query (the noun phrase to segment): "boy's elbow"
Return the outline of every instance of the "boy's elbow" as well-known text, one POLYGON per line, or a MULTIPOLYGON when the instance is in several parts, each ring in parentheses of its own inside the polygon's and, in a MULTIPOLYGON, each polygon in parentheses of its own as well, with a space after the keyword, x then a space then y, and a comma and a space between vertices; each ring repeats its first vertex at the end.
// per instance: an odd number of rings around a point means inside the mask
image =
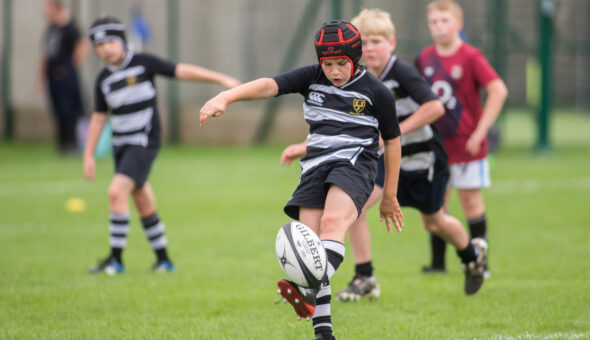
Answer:
POLYGON ((508 96, 508 89, 506 85, 501 79, 497 79, 496 81, 492 83, 490 87, 488 92, 491 94, 493 93, 496 97, 504 101, 508 96))
POLYGON ((502 83, 503 85, 503 90, 502 95, 504 100, 508 97, 509 93, 509 91, 507 87, 504 83, 502 83))
POLYGON ((263 94, 264 92, 264 97, 268 98, 271 97, 278 95, 278 85, 274 79, 270 78, 265 78, 264 80, 265 84, 264 85, 264 89, 263 94))

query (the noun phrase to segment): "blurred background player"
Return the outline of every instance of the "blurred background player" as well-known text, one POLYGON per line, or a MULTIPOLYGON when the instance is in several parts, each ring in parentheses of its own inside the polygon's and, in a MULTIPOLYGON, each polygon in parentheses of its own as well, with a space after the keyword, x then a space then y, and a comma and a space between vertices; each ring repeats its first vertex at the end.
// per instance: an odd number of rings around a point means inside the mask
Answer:
POLYGON ((110 274, 124 273, 122 252, 127 243, 127 234, 129 230, 129 211, 128 198, 131 196, 137 209, 147 237, 157 257, 157 261, 153 268, 157 271, 171 271, 175 269, 167 254, 167 240, 164 234, 164 225, 157 214, 154 193, 147 179, 153 162, 157 156, 160 146, 160 124, 154 82, 154 77, 158 74, 183 80, 198 80, 218 83, 228 88, 238 85, 239 81, 229 76, 193 65, 180 63, 176 64, 145 53, 135 53, 127 48, 125 26, 114 17, 101 17, 94 22, 89 32, 89 36, 100 59, 106 63, 106 67, 97 75, 95 90, 95 111, 92 115, 83 160, 84 175, 89 180, 93 180, 95 176, 94 150, 110 112, 113 135, 112 139, 115 168, 115 174, 108 188, 110 216, 110 240, 111 252, 108 257, 91 269, 90 273, 106 272, 110 274))
POLYGON ((397 122, 393 95, 372 75, 358 64, 362 51, 360 35, 354 26, 344 21, 331 21, 324 24, 315 36, 315 45, 319 64, 299 68, 272 78, 261 78, 221 93, 207 102, 200 110, 201 124, 205 123, 210 116, 218 116, 225 112, 228 104, 242 100, 262 99, 289 93, 300 93, 304 98, 304 116, 310 127, 307 143, 306 156, 301 160, 302 170, 298 186, 284 209, 287 215, 311 227, 319 236, 327 252, 328 264, 327 278, 319 289, 305 289, 287 280, 278 280, 279 293, 294 307, 298 317, 312 317, 316 339, 333 339, 330 307, 331 291, 329 280, 342 262, 345 251, 344 240, 347 229, 357 219, 373 189, 373 183, 376 173, 380 131, 385 143, 385 180, 383 197, 380 208, 381 215, 390 231, 392 222, 399 232, 403 224, 403 218, 396 199, 397 182, 401 151, 399 143, 399 128, 397 122))
MULTIPOLYGON (((363 44, 362 59, 369 72, 380 79, 395 95, 397 116, 400 123, 402 154, 398 191, 399 205, 413 207, 419 210, 426 229, 443 237, 454 245, 461 260, 465 267, 465 293, 470 294, 477 292, 483 283, 483 266, 485 262, 486 242, 478 239, 471 242, 460 222, 455 218, 446 214, 443 208, 444 196, 449 174, 447 159, 440 136, 434 127, 430 125, 445 112, 441 103, 432 92, 429 85, 419 73, 415 67, 400 59, 393 53, 396 45, 395 28, 389 14, 379 9, 366 9, 350 21, 360 30, 363 44)), ((355 274, 347 288, 338 292, 335 296, 342 301, 357 300, 363 297, 378 297, 380 293, 373 271, 370 250, 370 234, 366 210, 380 199, 383 189, 383 159, 380 157, 378 173, 374 189, 360 217, 349 229, 349 238, 355 258, 355 274)), ((282 156, 282 164, 288 164, 296 157, 305 155, 305 142, 286 148, 282 156)))
MULTIPOLYGON (((489 165, 487 159, 487 134, 500 113, 508 93, 506 86, 479 50, 464 42, 460 37, 460 32, 463 27, 463 11, 459 4, 452 0, 437 0, 430 3, 426 9, 428 25, 434 44, 423 49, 417 58, 416 63, 420 71, 431 85, 433 92, 438 95, 445 107, 445 115, 436 122, 436 127, 443 137, 445 149, 449 157, 450 171, 449 188, 457 188, 460 202, 466 217, 472 238, 488 238, 484 203, 481 189, 490 186, 489 165), (488 94, 482 111, 480 94, 482 87, 488 94)), ((431 265, 423 268, 424 272, 445 272, 445 242, 435 235, 431 235, 432 259, 431 265)), ((448 190, 445 201, 448 205, 448 190)), ((486 267, 486 277, 490 275, 486 267)))
POLYGON ((77 67, 83 62, 88 53, 88 48, 76 24, 72 19, 60 0, 48 0, 44 2, 43 11, 48 23, 43 43, 43 55, 40 65, 37 80, 37 90, 47 88, 56 125, 58 150, 59 154, 72 154, 78 151, 76 128, 78 120, 83 114, 83 107, 77 67))

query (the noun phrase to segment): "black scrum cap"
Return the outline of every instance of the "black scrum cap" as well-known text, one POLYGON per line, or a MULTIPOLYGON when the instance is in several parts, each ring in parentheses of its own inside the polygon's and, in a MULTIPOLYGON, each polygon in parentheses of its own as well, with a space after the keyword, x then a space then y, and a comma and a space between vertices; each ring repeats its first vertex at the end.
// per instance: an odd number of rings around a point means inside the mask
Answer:
POLYGON ((352 71, 352 76, 359 65, 359 61, 362 55, 362 46, 360 34, 354 25, 342 20, 337 20, 324 23, 320 29, 316 34, 315 39, 315 47, 320 64, 323 59, 336 58, 344 58, 349 60, 353 66, 352 71))

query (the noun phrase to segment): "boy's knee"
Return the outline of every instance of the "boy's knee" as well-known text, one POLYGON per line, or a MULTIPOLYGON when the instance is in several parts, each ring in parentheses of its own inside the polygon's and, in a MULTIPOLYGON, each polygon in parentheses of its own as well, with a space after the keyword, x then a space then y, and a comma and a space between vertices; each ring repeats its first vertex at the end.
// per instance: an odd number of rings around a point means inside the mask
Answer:
POLYGON ((342 228, 341 223, 342 225, 342 221, 338 218, 330 215, 324 214, 321 219, 320 222, 320 229, 322 233, 330 233, 330 234, 339 232, 342 228))
POLYGON ((441 231, 442 229, 440 225, 436 223, 430 222, 429 223, 425 223, 424 226, 427 231, 431 233, 437 233, 441 231))
POLYGON ((111 203, 116 203, 122 200, 126 199, 125 194, 122 190, 113 186, 110 186, 108 190, 108 194, 109 200, 111 203))

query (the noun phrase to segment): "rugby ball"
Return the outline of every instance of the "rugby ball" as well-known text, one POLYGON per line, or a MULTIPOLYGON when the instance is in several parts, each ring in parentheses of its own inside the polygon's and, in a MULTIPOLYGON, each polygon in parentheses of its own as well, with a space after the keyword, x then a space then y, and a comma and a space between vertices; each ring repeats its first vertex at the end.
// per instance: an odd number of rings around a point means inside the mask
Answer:
POLYGON ((327 259, 326 252, 317 234, 309 227, 299 222, 294 221, 284 224, 277 234, 275 246, 277 259, 284 272, 290 280, 300 286, 308 288, 318 288, 323 281, 327 270, 327 259))

